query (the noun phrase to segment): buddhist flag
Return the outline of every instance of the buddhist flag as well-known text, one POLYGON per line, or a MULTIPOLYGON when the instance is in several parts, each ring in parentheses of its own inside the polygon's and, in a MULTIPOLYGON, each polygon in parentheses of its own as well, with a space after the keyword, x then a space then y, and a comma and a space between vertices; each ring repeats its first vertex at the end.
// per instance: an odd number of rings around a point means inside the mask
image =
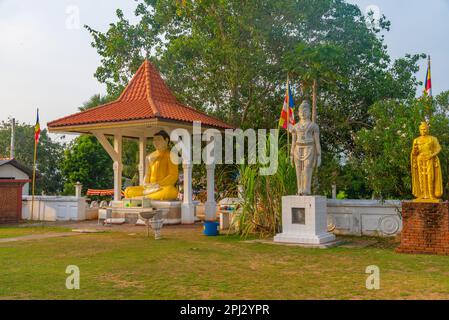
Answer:
POLYGON ((38 143, 40 136, 41 131, 40 127, 39 118, 39 109, 37 109, 37 116, 35 128, 34 134, 35 138, 35 143, 38 143))
POLYGON ((279 126, 285 129, 291 130, 295 124, 294 109, 294 102, 293 97, 290 86, 289 80, 287 80, 287 86, 285 99, 279 122, 279 126))
POLYGON ((427 95, 428 96, 432 96, 432 89, 431 72, 431 60, 429 55, 428 60, 428 67, 426 75, 425 86, 425 92, 427 95))

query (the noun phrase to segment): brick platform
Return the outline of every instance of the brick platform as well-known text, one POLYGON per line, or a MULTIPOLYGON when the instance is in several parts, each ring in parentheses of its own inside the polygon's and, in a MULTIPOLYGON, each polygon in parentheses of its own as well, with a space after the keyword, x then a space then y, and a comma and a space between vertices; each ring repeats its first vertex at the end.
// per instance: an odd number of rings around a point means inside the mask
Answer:
POLYGON ((396 252, 400 253, 419 254, 449 255, 449 202, 439 203, 426 203, 402 202, 403 228, 401 235, 401 245, 397 248, 396 252))

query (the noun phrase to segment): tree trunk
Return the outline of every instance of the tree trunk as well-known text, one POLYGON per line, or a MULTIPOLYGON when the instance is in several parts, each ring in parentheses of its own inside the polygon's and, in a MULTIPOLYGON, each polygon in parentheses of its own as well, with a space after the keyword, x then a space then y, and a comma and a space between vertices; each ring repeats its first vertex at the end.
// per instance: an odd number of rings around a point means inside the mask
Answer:
POLYGON ((316 123, 317 121, 317 96, 318 84, 316 79, 314 79, 313 84, 312 103, 312 121, 316 123))

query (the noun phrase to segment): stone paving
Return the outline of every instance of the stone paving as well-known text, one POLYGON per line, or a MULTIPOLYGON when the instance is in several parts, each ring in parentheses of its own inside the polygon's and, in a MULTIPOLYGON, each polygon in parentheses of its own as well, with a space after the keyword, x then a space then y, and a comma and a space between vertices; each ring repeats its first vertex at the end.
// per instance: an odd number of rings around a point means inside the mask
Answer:
POLYGON ((64 233, 58 233, 40 234, 32 235, 7 238, 0 239, 0 243, 5 243, 16 242, 27 241, 45 239, 63 237, 75 236, 80 235, 80 233, 68 232, 64 233))
MULTIPOLYGON (((26 241, 45 239, 62 237, 77 236, 94 233, 113 232, 121 232, 129 234, 147 233, 147 226, 138 226, 129 224, 106 226, 99 224, 96 219, 95 221, 84 221, 78 222, 74 221, 66 222, 56 222, 30 223, 23 224, 16 226, 25 228, 30 227, 41 226, 50 227, 58 227, 73 230, 70 232, 64 232, 28 235, 26 236, 20 236, 0 239, 0 243, 6 243, 26 241)), ((189 232, 195 233, 197 232, 201 232, 202 228, 201 222, 193 225, 172 225, 163 227, 163 234, 173 234, 189 232)))

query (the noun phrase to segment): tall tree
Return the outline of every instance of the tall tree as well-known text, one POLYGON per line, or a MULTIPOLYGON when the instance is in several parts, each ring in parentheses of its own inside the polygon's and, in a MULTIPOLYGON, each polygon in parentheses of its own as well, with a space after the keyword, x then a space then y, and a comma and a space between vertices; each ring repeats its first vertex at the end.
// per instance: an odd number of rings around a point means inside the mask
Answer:
POLYGON ((83 135, 71 142, 65 153, 64 158, 61 164, 62 172, 66 179, 66 183, 64 187, 66 193, 70 193, 75 183, 80 182, 83 186, 83 190, 92 189, 111 189, 113 185, 113 172, 112 161, 110 157, 99 144, 95 137, 91 136, 83 135))
MULTIPOLYGON (((59 165, 62 160, 64 152, 65 144, 61 142, 54 141, 48 134, 47 130, 42 130, 37 151, 37 165, 36 194, 40 194, 55 195, 62 191, 64 183, 64 179, 60 170, 59 165)), ((33 168, 34 144, 34 126, 23 123, 18 123, 15 128, 15 158, 20 162, 31 169, 33 168)), ((9 157, 10 153, 11 125, 11 121, 2 121, 0 124, 0 157, 9 157)))
POLYGON ((156 64, 179 99, 185 103, 212 113, 237 126, 244 127, 276 127, 284 92, 283 86, 288 71, 296 75, 293 83, 297 93, 300 80, 304 84, 306 94, 315 83, 319 121, 322 127, 324 148, 335 153, 343 152, 351 153, 355 150, 354 133, 367 126, 366 120, 370 106, 381 98, 408 98, 414 94, 417 81, 411 71, 415 70, 418 56, 409 56, 392 63, 383 40, 383 32, 388 31, 390 23, 383 17, 378 24, 366 24, 367 20, 358 7, 341 0, 247 0, 205 0, 201 1, 157 0, 139 0, 135 13, 139 21, 132 25, 119 9, 117 13, 118 21, 111 24, 109 30, 103 33, 86 26, 93 37, 93 46, 102 57, 101 64, 95 75, 99 81, 106 84, 109 94, 117 95, 144 59, 150 59, 156 64))
MULTIPOLYGON (((449 121, 447 115, 447 92, 437 96, 433 105, 430 98, 411 99, 407 101, 387 100, 376 103, 371 107, 369 112, 373 119, 373 126, 359 131, 356 140, 359 151, 364 155, 361 162, 357 166, 365 178, 366 184, 376 198, 395 198, 406 199, 412 197, 411 188, 410 155, 414 138, 419 136, 419 125, 425 118, 427 108, 431 105, 432 116, 430 120, 430 134, 437 137, 442 147, 440 158, 444 177, 449 173, 449 160, 448 156, 449 144, 449 121)), ((445 197, 449 195, 448 185, 444 185, 445 197)))
POLYGON ((79 108, 80 111, 85 111, 92 108, 112 102, 117 97, 108 95, 94 94, 96 95, 91 96, 89 100, 83 103, 83 104, 84 105, 79 108))
MULTIPOLYGON (((123 138, 123 174, 124 178, 134 185, 138 184, 139 174, 138 168, 139 156, 139 148, 138 143, 136 139, 131 139, 123 138)), ((95 94, 78 109, 81 111, 85 111, 98 106, 106 104, 113 101, 117 99, 118 95, 107 95, 95 94)), ((99 142, 95 139, 91 139, 91 143, 97 145, 97 150, 103 150, 103 148, 99 142)), ((73 145, 70 147, 74 147, 73 145)))

